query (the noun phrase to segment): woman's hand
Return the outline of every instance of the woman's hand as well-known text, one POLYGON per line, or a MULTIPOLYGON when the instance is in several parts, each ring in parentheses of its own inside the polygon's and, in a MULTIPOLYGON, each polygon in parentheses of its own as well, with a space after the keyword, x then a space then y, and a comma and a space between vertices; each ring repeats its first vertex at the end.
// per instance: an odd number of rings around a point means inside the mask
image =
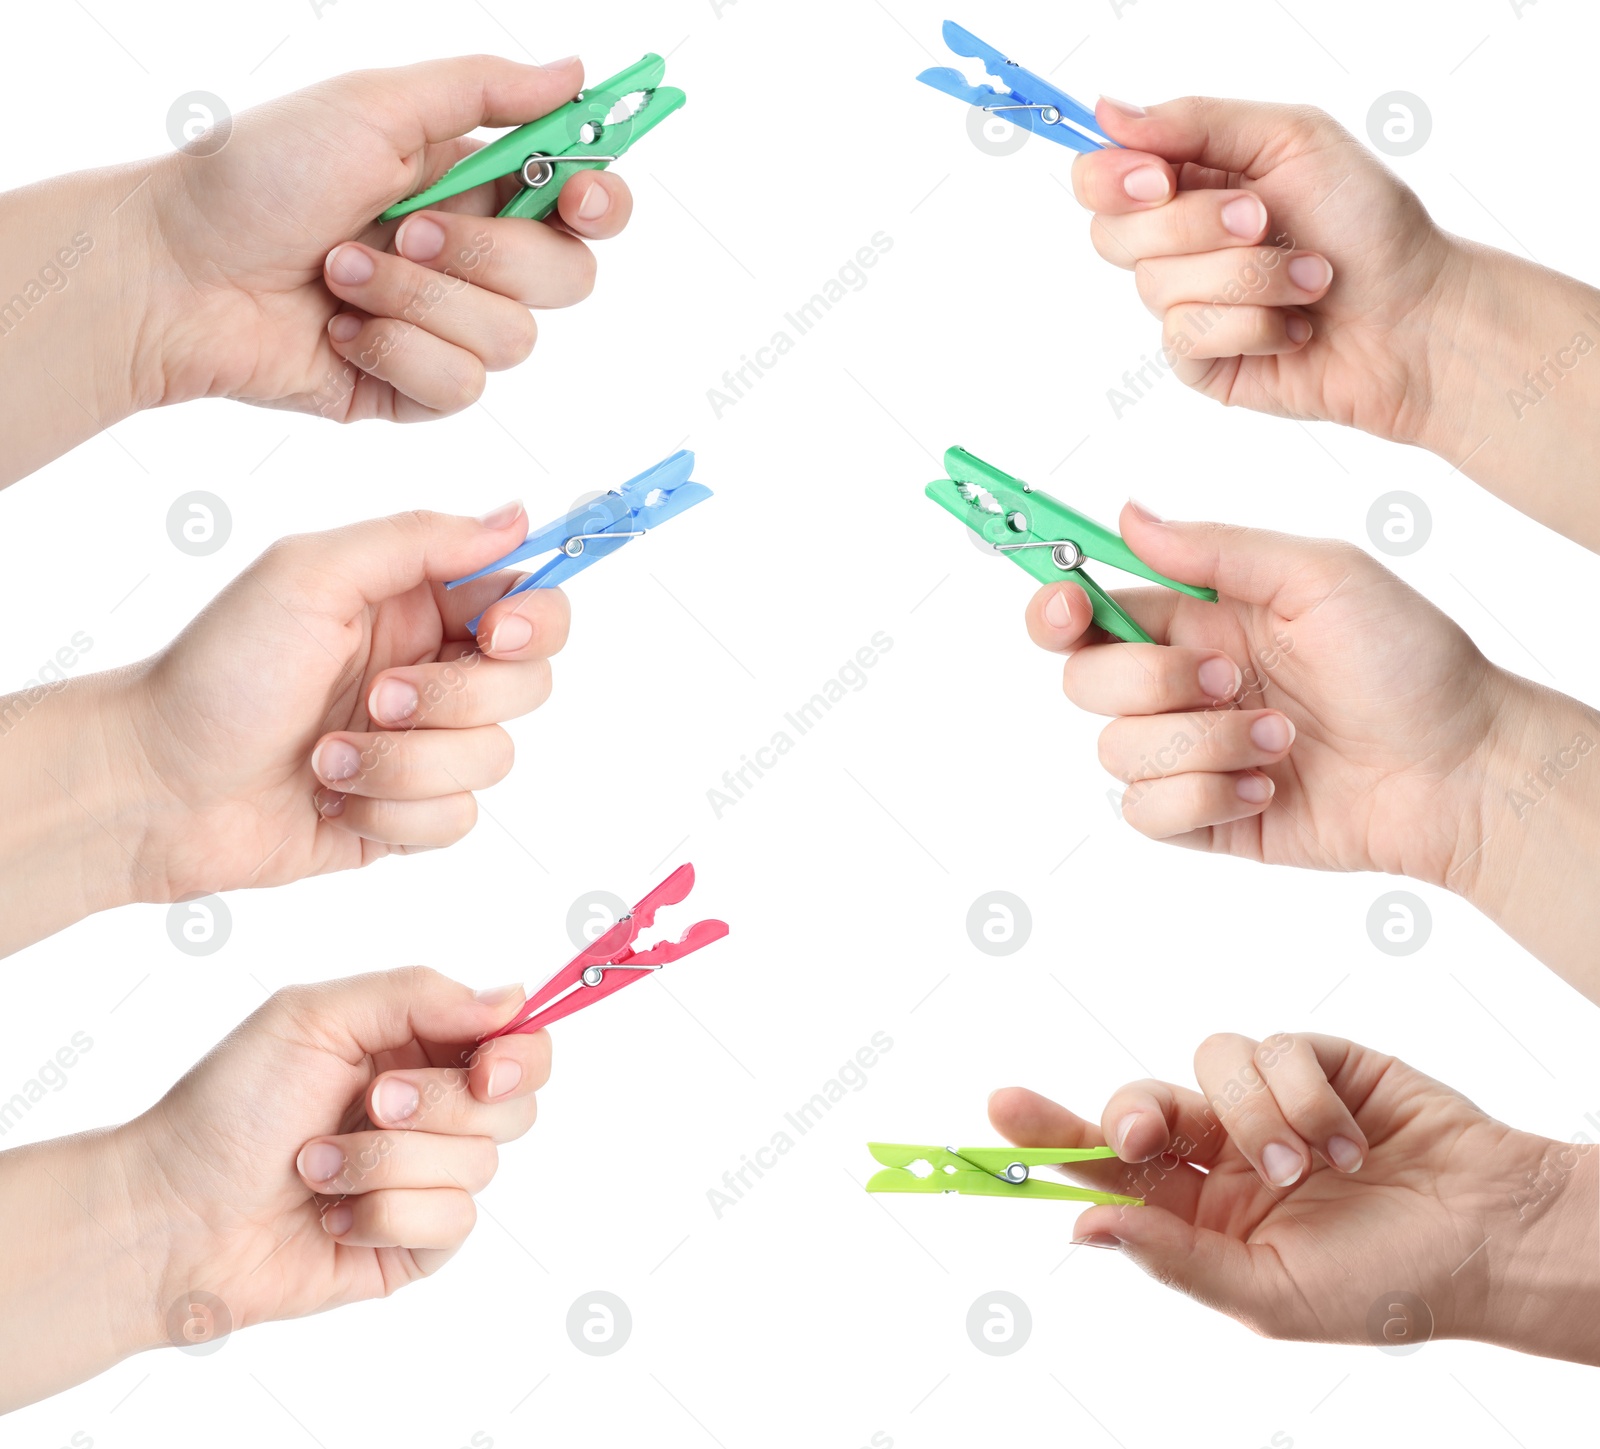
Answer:
POLYGON ((479 993, 421 967, 279 991, 146 1112, 121 1128, 0 1153, 0 1203, 20 1250, 0 1261, 0 1298, 32 1309, 7 1315, 0 1334, 7 1370, 0 1378, 0 1413, 67 1387, 144 1348, 201 1342, 250 1325, 385 1295, 444 1264, 474 1227, 474 1196, 497 1171, 498 1145, 520 1138, 536 1119, 535 1092, 550 1075, 550 1040, 544 1031, 476 1042, 509 1020, 525 998, 520 986, 479 993))
POLYGON ((1399 1346, 1433 1337, 1473 1338, 1588 1363, 1600 1363, 1600 1271, 1594 1253, 1597 1151, 1516 1131, 1493 1120, 1460 1095, 1394 1058, 1344 1040, 1314 1035, 1277 1035, 1263 1042, 1222 1033, 1203 1042, 1194 1059, 1199 1090, 1152 1080, 1133 1083, 1113 1095, 1096 1124, 1022 1087, 1004 1089, 990 1097, 990 1120, 1007 1139, 1021 1146, 1079 1147, 1111 1143, 1121 1158, 1062 1169, 1085 1186, 1145 1198, 1144 1207, 1091 1206, 1076 1222, 1076 1241, 1123 1251, 1148 1272, 1268 1337, 1399 1346))
POLYGON ((1164 575, 1219 590, 1218 602, 1204 602, 1161 587, 1119 592, 1116 597, 1157 643, 1106 642, 1081 587, 1065 582, 1044 587, 1027 606, 1027 627, 1036 644, 1065 654, 1064 691, 1082 709, 1114 717, 1099 736, 1100 763, 1126 784, 1122 817, 1151 838, 1274 864, 1401 874, 1460 893, 1592 1000, 1600 1001, 1600 970, 1592 944, 1600 925, 1600 898, 1588 887, 1600 865, 1600 780, 1595 769, 1600 717, 1586 706, 1492 666, 1456 624, 1358 548, 1209 523, 1165 523, 1131 503, 1121 513, 1121 532, 1136 554, 1164 575))
POLYGON ((281 541, 249 567, 167 649, 144 664, 0 697, 0 733, 7 741, 0 776, 0 810, 10 823, 0 847, 0 954, 17 949, 96 911, 132 901, 166 902, 229 889, 280 884, 458 840, 476 823, 475 791, 497 783, 511 768, 514 747, 502 723, 539 707, 551 692, 550 658, 566 640, 570 610, 561 591, 540 589, 501 599, 518 576, 504 571, 448 592, 443 582, 488 565, 523 541, 529 524, 519 503, 479 520, 417 512, 281 541), (466 625, 482 611, 476 639, 466 625))
POLYGON ((511 769, 514 747, 501 722, 537 709, 551 692, 550 658, 565 643, 570 615, 559 590, 532 590, 498 603, 516 575, 501 573, 448 592, 443 581, 472 572, 514 548, 527 535, 527 513, 514 503, 480 520, 429 513, 407 514, 285 540, 257 560, 164 652, 130 674, 119 716, 131 729, 127 752, 145 806, 135 886, 154 899, 289 881, 457 841, 476 823, 474 792, 499 782, 511 769), (466 622, 482 611, 480 652, 466 622))
POLYGON ((1214 524, 1164 523, 1132 503, 1120 516, 1123 534, 1137 555, 1167 576, 1217 588, 1220 599, 1211 604, 1159 587, 1116 595, 1158 643, 1095 643, 1088 598, 1075 583, 1054 584, 1038 592, 1027 609, 1028 632, 1043 648, 1068 652, 1063 688, 1086 711, 1115 717, 1100 735, 1100 762, 1128 787, 1121 810, 1128 823, 1153 838, 1277 864, 1400 873, 1441 885, 1481 843, 1491 755, 1505 702, 1520 682, 1489 664, 1458 625, 1357 548, 1214 524))
POLYGON ((562 187, 558 211, 547 224, 494 215, 522 182, 513 175, 387 225, 373 220, 389 205, 424 188, 482 143, 465 135, 476 127, 522 125, 569 102, 583 86, 583 65, 574 57, 541 68, 484 55, 342 76, 235 117, 227 143, 213 155, 178 153, 158 167, 152 199, 163 247, 154 280, 173 320, 164 326, 152 381, 162 403, 200 396, 224 396, 351 421, 375 416, 403 422, 443 416, 477 400, 488 372, 520 364, 532 350, 537 329, 528 308, 568 307, 589 295, 596 261, 582 238, 608 238, 623 230, 633 205, 622 179, 603 171, 580 171, 562 187))
POLYGON ((1074 195, 1091 213, 1092 243, 1103 258, 1133 273, 1142 301, 1163 323, 1163 359, 1186 384, 1221 402, 1286 417, 1332 421, 1429 449, 1516 507, 1590 548, 1600 548, 1600 507, 1591 481, 1600 465, 1600 367, 1586 361, 1600 343, 1600 291, 1537 264, 1443 233, 1411 190, 1330 116, 1309 107, 1188 97, 1144 109, 1102 99, 1095 114, 1104 132, 1124 146, 1078 156, 1073 169, 1074 195))
POLYGON ((1436 227, 1416 196, 1330 116, 1308 107, 1190 98, 1142 109, 1102 99, 1095 114, 1106 133, 1125 147, 1080 155, 1072 167, 1075 196, 1092 213, 1092 242, 1102 258, 1133 273, 1141 299, 1162 322, 1164 347, 1177 377, 1220 402, 1279 415, 1337 421, 1397 440, 1416 440, 1428 428, 1436 391, 1435 347, 1456 286, 1453 240, 1436 227))
POLYGON ((634 203, 624 180, 605 171, 579 171, 561 187, 557 211, 543 223, 495 215, 521 181, 510 177, 383 226, 374 220, 387 206, 424 188, 483 143, 465 135, 477 127, 522 125, 571 101, 584 82, 576 57, 541 67, 479 55, 342 76, 238 115, 219 150, 206 141, 162 158, 47 179, 0 196, 0 270, 20 287, 0 322, 8 341, 0 356, 0 488, 143 408, 216 395, 348 421, 376 417, 407 422, 444 416, 477 400, 489 371, 512 367, 529 356, 537 331, 530 310, 570 306, 589 295, 596 261, 585 241, 613 237, 627 224, 634 203))

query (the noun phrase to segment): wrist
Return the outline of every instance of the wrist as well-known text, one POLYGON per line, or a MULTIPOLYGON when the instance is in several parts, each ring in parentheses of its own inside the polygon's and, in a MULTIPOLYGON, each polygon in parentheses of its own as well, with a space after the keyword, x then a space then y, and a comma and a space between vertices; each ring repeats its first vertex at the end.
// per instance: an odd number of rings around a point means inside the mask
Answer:
POLYGON ((150 873, 140 859, 144 828, 133 772, 124 759, 127 730, 120 675, 107 673, 48 683, 36 682, 0 700, 0 809, 8 825, 0 841, 0 955, 23 947, 94 913, 146 897, 140 881, 150 873))
POLYGON ((166 1267, 164 1231, 140 1206, 139 1180, 146 1171, 120 1129, 87 1133, 0 1153, 0 1202, 12 1247, 0 1259, 0 1301, 29 1308, 0 1315, 0 1359, 7 1367, 0 1379, 0 1413, 54 1394, 99 1373, 132 1354, 167 1341, 166 1316, 160 1295, 166 1267))
POLYGON ((1455 858, 1444 882, 1593 1000, 1600 1000, 1600 974, 1590 942, 1600 926, 1600 903, 1592 888, 1600 866, 1600 714, 1580 702, 1497 669, 1500 698, 1495 724, 1472 773, 1472 806, 1463 812, 1455 858), (1558 912, 1548 908, 1551 900, 1564 903, 1558 912))
POLYGON ((1487 378, 1483 361, 1507 355, 1506 285, 1502 273, 1505 254, 1440 231, 1438 235, 1443 252, 1425 315, 1419 321, 1425 332, 1421 375, 1410 382, 1391 440, 1425 449, 1458 466, 1491 430, 1485 416, 1492 407, 1503 404, 1503 377, 1487 378))
POLYGON ((1600 1149, 1593 1145, 1537 1139, 1541 1146, 1491 1231, 1485 1321, 1471 1336, 1527 1352, 1600 1366, 1600 1149))

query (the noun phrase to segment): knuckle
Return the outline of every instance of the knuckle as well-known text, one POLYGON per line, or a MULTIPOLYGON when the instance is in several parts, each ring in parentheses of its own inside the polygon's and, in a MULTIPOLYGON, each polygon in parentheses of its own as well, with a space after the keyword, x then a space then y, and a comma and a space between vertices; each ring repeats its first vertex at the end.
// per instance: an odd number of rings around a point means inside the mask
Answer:
POLYGON ((1101 259, 1118 266, 1126 267, 1126 250, 1114 235, 1102 217, 1092 214, 1089 225, 1091 243, 1101 259))
POLYGON ((592 293, 596 284, 598 269, 598 260, 595 254, 588 246, 579 245, 573 254, 571 289, 575 303, 587 299, 592 293))
POLYGON ((486 766, 493 783, 497 783, 509 774, 515 762, 515 744, 508 731, 499 726, 494 726, 489 733, 486 766))
POLYGON ((453 388, 453 396, 445 405, 449 411, 459 411, 474 404, 483 394, 487 380, 487 370, 482 360, 470 354, 463 373, 457 373, 453 370, 448 374, 453 388))
POLYGON ((484 1189, 491 1183, 497 1172, 499 1163, 499 1153, 497 1145, 488 1136, 469 1139, 472 1143, 471 1156, 466 1175, 472 1185, 470 1191, 475 1193, 484 1189))
POLYGON ((447 844, 454 844, 470 833, 477 823, 478 815, 478 806, 474 795, 466 793, 459 797, 454 810, 454 814, 447 831, 447 844))

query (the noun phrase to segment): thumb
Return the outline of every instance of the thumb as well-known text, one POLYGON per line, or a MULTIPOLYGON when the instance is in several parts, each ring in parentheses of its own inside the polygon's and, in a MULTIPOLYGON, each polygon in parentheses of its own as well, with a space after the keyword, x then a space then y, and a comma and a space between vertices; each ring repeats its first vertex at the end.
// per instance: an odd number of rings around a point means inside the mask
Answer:
POLYGON ((1167 522, 1131 500, 1120 514, 1119 530, 1132 551, 1157 571, 1185 583, 1214 588, 1225 598, 1274 609, 1285 617, 1296 617, 1322 604, 1366 557, 1336 541, 1310 540, 1282 533, 1211 522, 1167 522))
POLYGON ((521 125, 550 112, 576 97, 583 84, 583 66, 576 56, 530 66, 497 56, 478 55, 436 60, 398 68, 357 73, 332 83, 348 90, 363 119, 391 141, 399 156, 409 156, 427 145, 455 139, 481 126, 504 127, 521 125))
POLYGON ((1114 1240, 1124 1253, 1152 1277, 1268 1336, 1278 1327, 1283 1268, 1275 1256, 1215 1230, 1197 1228, 1162 1207, 1102 1205, 1090 1208, 1078 1217, 1074 1230, 1075 1240, 1114 1240))
POLYGON ((522 988, 501 988, 480 993, 429 968, 416 966, 296 988, 284 994, 283 1003, 306 1033, 335 1052, 352 1059, 394 1049, 416 1040, 470 1044, 509 1021, 524 1002, 522 988))
POLYGON ((337 607, 352 608, 375 604, 404 593, 424 582, 440 583, 478 571, 514 549, 527 537, 529 519, 521 502, 507 504, 478 519, 418 510, 291 539, 266 556, 265 566, 290 573, 303 588, 308 580, 336 591, 337 607))
POLYGON ((1349 133, 1327 114, 1312 107, 1200 97, 1186 97, 1144 108, 1102 99, 1096 106, 1096 119, 1106 135, 1132 149, 1154 154, 1176 165, 1188 162, 1255 180, 1293 156, 1350 140, 1349 133))

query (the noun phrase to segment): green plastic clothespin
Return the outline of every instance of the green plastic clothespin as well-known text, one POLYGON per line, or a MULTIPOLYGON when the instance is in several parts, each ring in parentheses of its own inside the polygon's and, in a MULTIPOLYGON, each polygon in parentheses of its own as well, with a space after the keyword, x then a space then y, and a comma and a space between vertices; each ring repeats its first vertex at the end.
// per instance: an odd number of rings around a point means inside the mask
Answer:
POLYGON ((387 222, 510 175, 519 175, 523 185, 498 215, 540 220, 555 209, 563 183, 579 169, 601 169, 621 156, 636 141, 686 102, 682 90, 660 86, 666 61, 650 53, 639 62, 602 83, 584 90, 575 100, 545 116, 505 134, 457 163, 429 188, 387 209, 379 219, 387 222))
POLYGON ((1136 556, 1118 533, 1092 520, 1031 485, 1005 473, 959 447, 951 447, 943 457, 949 477, 927 484, 925 494, 1043 584, 1070 578, 1086 591, 1093 606, 1093 621, 1105 631, 1128 642, 1154 642, 1150 635, 1082 570, 1086 560, 1104 563, 1204 601, 1216 601, 1215 589, 1185 584, 1156 572, 1136 556))
POLYGON ((1112 1147, 1022 1149, 1011 1147, 978 1149, 879 1143, 868 1143, 870 1153, 886 1167, 867 1182, 867 1192, 941 1193, 1071 1200, 1099 1204, 1143 1206, 1143 1199, 1081 1188, 1065 1183, 1031 1177, 1031 1167, 1116 1158, 1112 1147), (917 1173, 918 1166, 928 1169, 917 1173))

